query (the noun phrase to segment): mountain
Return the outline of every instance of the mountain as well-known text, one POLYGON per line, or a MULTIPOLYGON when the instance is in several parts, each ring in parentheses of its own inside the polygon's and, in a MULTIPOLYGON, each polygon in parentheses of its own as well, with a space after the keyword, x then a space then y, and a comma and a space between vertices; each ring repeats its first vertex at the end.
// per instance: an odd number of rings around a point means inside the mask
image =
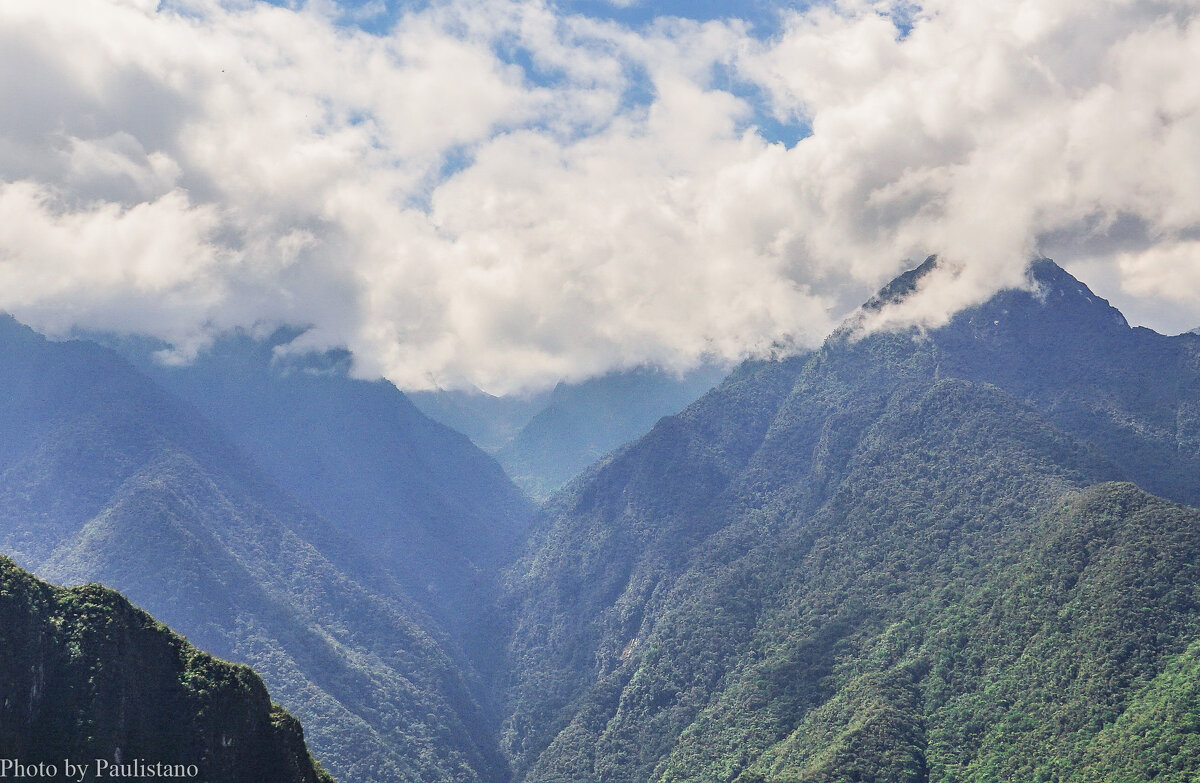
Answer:
POLYGON ((196 408, 282 489, 336 525, 341 533, 374 558, 340 564, 352 575, 368 579, 376 566, 398 581, 415 601, 458 639, 472 624, 470 609, 482 604, 497 570, 511 560, 532 509, 497 463, 461 434, 426 417, 390 383, 350 378, 345 355, 287 357, 274 350, 288 335, 258 341, 242 334, 223 339, 187 366, 170 366, 153 360, 151 353, 128 342, 118 345, 142 372, 196 408))
MULTIPOLYGON (((589 470, 546 504, 526 555, 509 574, 502 605, 512 624, 503 744, 520 781, 740 781, 1060 781, 1191 780, 1200 774, 1197 690, 1191 686, 1200 636, 1200 337, 1165 337, 1137 327, 1050 261, 1032 264, 1029 289, 1005 291, 931 332, 863 334, 843 328, 814 353, 778 362, 749 362, 697 402, 589 470)), ((920 284, 932 261, 883 290, 870 307, 881 307, 920 284)))
MULTIPOLYGON (((338 356, 288 358, 265 344, 234 338, 191 369, 135 368, 112 352, 85 341, 51 343, 8 320, 0 326, 0 547, 53 581, 109 583, 216 655, 254 665, 280 702, 304 722, 314 751, 345 781, 446 780, 487 783, 771 782, 1191 781, 1200 775, 1200 688, 1200 345, 1198 335, 1167 337, 1136 327, 1056 265, 1043 259, 1030 267, 1028 288, 1003 292, 935 330, 865 334, 854 318, 816 351, 784 360, 746 362, 714 389, 594 464, 548 500, 527 529, 524 503, 496 466, 462 437, 422 417, 394 390, 348 378, 338 356)), ((925 284, 933 259, 888 285, 866 308, 884 308, 925 284)), ((597 392, 594 411, 631 394, 597 392)))
POLYGON ((416 407, 431 418, 466 435, 485 452, 494 455, 517 435, 524 426, 547 405, 551 391, 542 391, 534 393, 497 396, 477 390, 434 390, 411 392, 406 394, 416 407))
POLYGON ((147 769, 157 776, 200 777, 211 783, 258 783, 266 779, 283 783, 333 783, 331 779, 309 755, 299 722, 271 701, 262 682, 250 669, 221 661, 201 652, 114 592, 94 585, 64 590, 42 582, 0 555, 0 647, 6 652, 0 663, 0 745, 7 760, 27 767, 54 766, 54 774, 27 774, 15 769, 3 769, 3 777, 81 779, 65 770, 64 759, 84 768, 77 774, 98 780, 119 772, 123 778, 141 778, 147 769))
POLYGON ((485 697, 455 638, 432 617, 423 595, 411 595, 378 557, 385 548, 361 545, 340 526, 286 493, 212 423, 109 350, 85 341, 50 342, 9 319, 0 322, 0 455, 0 548, 39 576, 64 585, 98 581, 124 593, 209 653, 254 666, 284 707, 304 721, 312 747, 340 780, 366 781, 409 779, 504 780, 507 767, 495 748, 485 697))
POLYGON ((706 365, 680 376, 655 368, 644 368, 612 373, 575 384, 560 384, 553 390, 546 404, 495 456, 515 482, 536 500, 544 500, 585 468, 619 446, 642 435, 662 416, 677 413, 717 384, 727 372, 726 368, 706 365))

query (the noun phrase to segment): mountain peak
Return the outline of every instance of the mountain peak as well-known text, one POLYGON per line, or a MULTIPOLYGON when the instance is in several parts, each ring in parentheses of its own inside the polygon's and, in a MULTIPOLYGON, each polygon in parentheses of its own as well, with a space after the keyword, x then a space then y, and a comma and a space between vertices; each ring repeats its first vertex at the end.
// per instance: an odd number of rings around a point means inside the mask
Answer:
POLYGON ((1075 285, 1082 285, 1077 279, 1051 259, 1047 257, 1040 257, 1031 261, 1028 266, 1028 273, 1031 278, 1040 282, 1048 282, 1057 281, 1064 284, 1075 285))
MULTIPOLYGON (((1030 325, 1038 323, 1056 324, 1058 328, 1068 327, 1072 332, 1081 329, 1126 330, 1130 327, 1123 315, 1106 300, 1094 294, 1088 287, 1051 259, 1043 257, 1031 261, 1026 269, 1025 286, 1003 289, 981 304, 964 309, 950 320, 950 324, 960 326, 987 323, 998 326, 1004 323, 1030 325)), ((938 256, 932 254, 921 264, 895 277, 861 307, 861 313, 875 312, 902 302, 911 295, 928 275, 940 267, 938 256)))
POLYGON ((900 274, 883 287, 870 299, 863 306, 863 310, 879 310, 888 305, 899 303, 905 299, 916 287, 921 279, 938 267, 938 256, 930 255, 918 266, 900 274))
MULTIPOLYGON (((1106 330, 1116 329, 1124 331, 1130 328, 1123 314, 1104 299, 1093 293, 1091 289, 1049 258, 1039 258, 1030 263, 1026 275, 1032 287, 1032 292, 1019 292, 1031 297, 1042 309, 1051 309, 1054 313, 1054 321, 1072 320, 1094 328, 1106 330)), ((995 298, 1007 301, 1012 299, 1011 292, 1002 292, 995 298)))

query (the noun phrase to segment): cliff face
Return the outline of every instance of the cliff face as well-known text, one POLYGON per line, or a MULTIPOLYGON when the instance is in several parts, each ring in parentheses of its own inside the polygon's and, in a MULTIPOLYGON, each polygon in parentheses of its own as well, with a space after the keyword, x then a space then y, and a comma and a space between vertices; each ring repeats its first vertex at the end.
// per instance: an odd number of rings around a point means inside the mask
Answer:
POLYGON ((143 777, 152 766, 160 776, 176 776, 216 783, 275 781, 290 783, 331 783, 332 779, 309 755, 299 722, 271 701, 261 680, 250 668, 221 661, 199 651, 116 592, 94 585, 62 590, 39 580, 0 556, 0 755, 27 765, 54 765, 56 778, 67 779, 64 759, 90 768, 75 772, 95 778, 104 764, 123 765, 131 777, 143 777))

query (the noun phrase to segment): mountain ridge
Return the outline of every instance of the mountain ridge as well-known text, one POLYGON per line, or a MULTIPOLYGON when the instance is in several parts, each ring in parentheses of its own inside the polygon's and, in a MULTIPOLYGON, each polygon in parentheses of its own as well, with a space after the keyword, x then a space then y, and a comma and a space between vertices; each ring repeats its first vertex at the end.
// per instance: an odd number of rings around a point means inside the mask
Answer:
MULTIPOLYGON (((959 596, 951 603, 982 601, 1021 568, 1036 568, 1045 580, 1076 579, 1068 565, 1022 565, 1023 541, 1047 526, 1070 493, 1096 493, 1117 502, 1116 480, 1133 478, 1178 501, 1195 498, 1196 450, 1167 423, 1198 401, 1196 344, 1128 327, 1115 311, 1050 261, 1031 267, 1034 290, 1006 291, 935 330, 832 337, 819 351, 784 362, 748 362, 713 392, 577 480, 548 504, 529 553, 510 574, 506 599, 514 620, 506 745, 519 781, 1028 780, 1060 763, 1033 749, 1030 769, 987 768, 990 747, 947 739, 955 722, 928 707, 943 687, 927 676, 946 643, 905 629, 905 618, 924 617, 949 631, 962 622, 930 596, 959 596), (881 697, 888 706, 876 732, 834 733, 811 757, 803 744, 773 747, 814 721, 845 720, 881 697), (923 650, 918 660, 872 670, 870 661, 907 637, 903 649, 923 650), (1140 388, 1146 375, 1167 381, 1165 390, 1140 388), (891 757, 887 748, 915 748, 891 757)), ((1185 610, 1158 599, 1147 608, 1165 622, 1191 622, 1140 670, 1152 676, 1195 635, 1192 599, 1185 610)), ((952 693, 964 701, 963 723, 996 721, 959 664, 946 671, 952 693)), ((1196 510, 1162 503, 1137 489, 1156 526, 1193 526, 1196 510)), ((993 674, 1035 705, 1054 705, 1054 693, 1034 677, 1023 692, 1001 669, 993 674)), ((1094 738, 1086 727, 1065 731, 1053 747, 1069 756, 1094 738)), ((1015 614, 997 620, 1003 628, 1047 607, 1013 598, 1015 614)), ((1097 615, 1098 633, 1123 633, 1120 616, 1097 615)), ((1122 703, 1130 693, 1114 684, 1101 701, 1122 703)), ((996 739, 1013 756, 1019 733, 996 739)))
POLYGON ((460 775, 466 780, 503 778, 504 762, 494 751, 475 678, 449 635, 382 569, 368 568, 375 555, 279 488, 195 409, 158 387, 111 351, 86 342, 51 343, 10 323, 3 325, 15 335, 0 346, 0 388, 11 402, 0 413, 6 440, 0 463, 0 542, 27 567, 61 582, 102 581, 121 590, 212 653, 256 666, 276 694, 308 726, 311 742, 342 779, 377 780, 425 774, 460 775), (361 573, 377 571, 373 576, 350 577, 346 565, 361 573))

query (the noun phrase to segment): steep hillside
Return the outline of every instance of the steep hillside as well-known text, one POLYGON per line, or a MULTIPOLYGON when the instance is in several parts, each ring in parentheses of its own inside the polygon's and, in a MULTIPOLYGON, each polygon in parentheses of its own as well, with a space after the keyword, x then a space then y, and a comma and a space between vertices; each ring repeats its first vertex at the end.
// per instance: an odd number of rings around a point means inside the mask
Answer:
POLYGON ((501 780, 505 775, 479 691, 455 644, 377 560, 376 550, 359 546, 338 527, 286 495, 211 424, 107 350, 86 342, 51 343, 9 320, 0 325, 0 392, 7 401, 0 417, 0 547, 40 576, 62 583, 101 582, 119 590, 210 653, 255 666, 279 701, 304 722, 313 748, 339 779, 361 781, 416 779, 501 780))
POLYGON ((469 611, 483 603, 497 569, 510 560, 532 509, 496 463, 462 435, 426 417, 391 384, 352 379, 338 356, 314 357, 274 356, 274 340, 259 341, 244 336, 227 338, 186 366, 163 366, 145 351, 127 350, 145 374, 193 405, 279 486, 336 525, 348 539, 376 556, 368 568, 358 568, 357 560, 339 564, 353 575, 367 579, 376 565, 402 584, 409 595, 457 638, 474 623, 469 611))
MULTIPOLYGON (((0 703, 0 744, 5 756, 27 766, 53 765, 57 779, 80 779, 66 774, 63 759, 87 766, 88 779, 99 779, 125 769, 122 778, 144 778, 135 764, 177 776, 199 777, 211 783, 259 783, 265 779, 285 783, 333 783, 309 755, 299 723, 270 700, 261 680, 248 668, 219 661, 199 651, 113 591, 92 585, 66 590, 49 586, 0 556, 0 703)), ((5 769, 5 777, 38 778, 5 769)))
MULTIPOLYGON (((1122 780, 1117 771, 1151 756, 1179 776, 1196 773, 1188 718, 1161 727, 1151 742, 1132 732, 1155 711, 1182 716, 1200 707, 1191 695, 1162 689, 1189 664, 1189 646, 1200 637, 1200 513, 1113 480, 1130 480, 1169 499, 1194 503, 1200 492, 1200 448, 1193 416, 1200 399, 1200 340, 1130 329, 1118 313, 1050 262, 1032 267, 1034 291, 1008 291, 929 334, 837 335, 812 356, 744 365, 716 390, 591 471, 550 503, 529 554, 512 573, 506 599, 514 624, 505 744, 519 779, 530 781, 868 781, 1122 780)), ((920 284, 919 271, 884 294, 920 284)))
POLYGON ((995 385, 1050 418, 1061 429, 1095 445, 1131 479, 1150 492, 1191 505, 1200 505, 1200 352, 1200 336, 1188 333, 1170 338, 1141 327, 1130 328, 1121 314, 1053 263, 1045 259, 1032 265, 1031 275, 1038 286, 1033 294, 1011 290, 1000 294, 984 306, 962 313, 952 324, 931 336, 940 373, 995 385))

